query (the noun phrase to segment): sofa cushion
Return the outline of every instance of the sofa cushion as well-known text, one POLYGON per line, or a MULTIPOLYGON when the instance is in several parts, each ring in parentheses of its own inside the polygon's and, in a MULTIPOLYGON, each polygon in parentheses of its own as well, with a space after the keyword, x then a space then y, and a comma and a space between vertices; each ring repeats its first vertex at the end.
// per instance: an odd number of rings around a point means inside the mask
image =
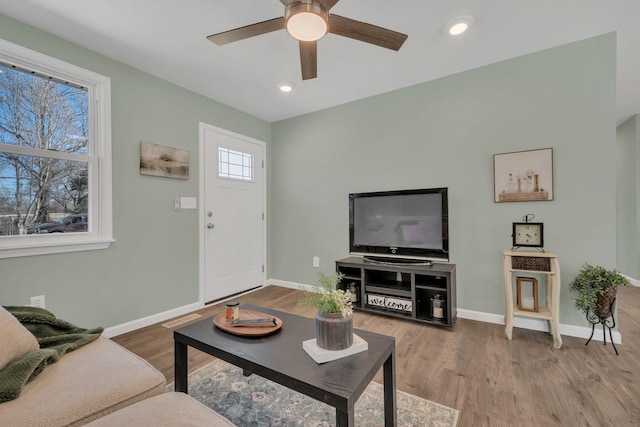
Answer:
POLYGON ((222 416, 184 393, 168 392, 134 404, 90 423, 86 427, 105 427, 122 426, 151 427, 161 426, 182 427, 231 427, 235 425, 222 416))
POLYGON ((33 380, 26 385, 17 399, 0 404, 0 426, 9 425, 32 426, 72 426, 81 425, 136 402, 163 392, 167 383, 163 375, 147 362, 112 341, 102 337, 66 355, 56 363, 49 366, 33 380))
POLYGON ((10 362, 26 354, 39 348, 38 342, 34 335, 30 332, 10 313, 0 305, 0 371, 10 362))

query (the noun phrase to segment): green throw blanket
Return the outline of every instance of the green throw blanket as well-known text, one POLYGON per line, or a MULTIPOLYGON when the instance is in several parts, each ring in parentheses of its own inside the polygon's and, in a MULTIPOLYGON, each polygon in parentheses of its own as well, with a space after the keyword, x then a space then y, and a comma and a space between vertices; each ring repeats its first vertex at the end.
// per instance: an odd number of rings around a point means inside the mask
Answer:
POLYGON ((95 340, 102 334, 103 328, 86 329, 78 327, 68 322, 57 318, 50 312, 41 308, 31 307, 5 306, 4 308, 17 318, 37 339, 40 345, 40 349, 31 352, 9 363, 5 368, 0 371, 0 403, 15 399, 19 396, 24 385, 34 378, 50 364, 58 361, 63 355, 95 340))

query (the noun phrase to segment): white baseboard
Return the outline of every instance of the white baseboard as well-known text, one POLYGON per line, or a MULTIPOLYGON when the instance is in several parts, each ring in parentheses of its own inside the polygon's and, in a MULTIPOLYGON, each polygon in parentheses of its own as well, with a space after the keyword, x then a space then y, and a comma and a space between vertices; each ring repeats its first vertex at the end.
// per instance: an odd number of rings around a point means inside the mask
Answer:
MULTIPOLYGON (((105 329, 103 336, 110 338, 119 335, 144 327, 186 314, 204 307, 202 303, 195 303, 177 308, 105 329)), ((469 310, 458 308, 457 314, 459 318, 497 324, 504 325, 504 315, 469 310)), ((547 322, 544 320, 525 318, 514 316, 514 327, 538 331, 548 332, 547 322)), ((560 324, 560 334, 563 335, 581 338, 588 339, 591 333, 591 327, 560 324)), ((307 290, 312 288, 312 285, 274 279, 269 279, 265 282, 264 286, 274 285, 297 290, 307 290)), ((613 342, 620 345, 622 337, 618 330, 612 330, 613 342)), ((596 341, 603 341, 603 337, 602 328, 596 328, 593 338, 596 341)))
MULTIPOLYGON (((504 325, 504 314, 495 314, 458 308, 458 318, 462 319, 475 320, 487 323, 494 323, 498 325, 504 325)), ((547 320, 529 319, 522 317, 514 316, 512 325, 516 328, 528 329, 534 331, 548 332, 547 320)), ((580 326, 560 324, 560 335, 588 339, 591 334, 591 328, 587 326, 580 326)), ((266 282, 270 284, 293 289, 309 289, 310 285, 302 284, 304 283, 288 282, 281 280, 270 279, 266 282)), ((593 336, 593 340, 598 341, 603 341, 602 328, 596 328, 593 336)), ((619 344, 622 342, 622 335, 617 331, 611 331, 614 343, 619 344)), ((606 341, 610 341, 609 336, 606 341)))
POLYGON ((305 284, 287 281, 272 279, 268 279, 266 283, 266 285, 273 285, 299 290, 310 290, 314 287, 311 285, 305 284))
POLYGON ((625 277, 629 280, 631 285, 636 287, 640 287, 640 280, 635 279, 631 277, 625 275, 625 277))
MULTIPOLYGON (((458 318, 481 321, 482 322, 504 325, 504 315, 495 314, 462 309, 458 308, 458 318)), ((538 319, 526 318, 514 316, 513 326, 519 328, 538 331, 549 332, 547 321, 538 319)), ((588 339, 591 334, 591 327, 562 324, 559 325, 561 335, 569 336, 588 339)), ((603 341, 603 337, 602 328, 596 327, 593 338, 596 341, 603 341)), ((611 330, 614 343, 620 344, 622 339, 620 332, 616 330, 611 330)), ((609 336, 606 341, 610 341, 609 336)))
POLYGON ((213 304, 206 305, 200 302, 197 302, 156 314, 115 326, 106 328, 102 335, 106 337, 111 338, 135 330, 176 317, 193 312, 194 311, 208 306, 222 303, 235 298, 239 296, 253 292, 261 288, 262 286, 249 290, 222 300, 217 301, 213 304))
MULTIPOLYGON (((481 321, 482 322, 504 325, 504 315, 462 309, 458 308, 457 314, 459 318, 481 321)), ((543 320, 514 316, 514 327, 538 331, 548 332, 548 328, 547 321, 543 320)), ((560 324, 560 334, 563 335, 588 339, 591 333, 591 327, 560 324)), ((305 289, 310 289, 310 285, 273 279, 269 279, 266 283, 298 290, 305 289)), ((602 342, 603 338, 602 328, 596 328, 594 333, 593 340, 602 342)), ((622 337, 618 330, 612 330, 612 336, 615 344, 620 344, 622 337)), ((610 341, 609 336, 606 341, 610 341)))
POLYGON ((111 327, 106 328, 102 335, 106 337, 111 338, 138 329, 176 317, 195 311, 204 307, 204 305, 198 302, 199 303, 194 303, 142 318, 111 327))

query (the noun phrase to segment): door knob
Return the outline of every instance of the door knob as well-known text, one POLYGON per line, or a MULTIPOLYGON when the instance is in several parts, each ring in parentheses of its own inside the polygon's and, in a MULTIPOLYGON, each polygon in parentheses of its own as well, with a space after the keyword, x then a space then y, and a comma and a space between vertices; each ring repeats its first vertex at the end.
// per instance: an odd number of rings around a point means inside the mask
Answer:
POLYGON ((208 223, 207 226, 208 229, 212 229, 214 228, 214 224, 212 223, 208 223))

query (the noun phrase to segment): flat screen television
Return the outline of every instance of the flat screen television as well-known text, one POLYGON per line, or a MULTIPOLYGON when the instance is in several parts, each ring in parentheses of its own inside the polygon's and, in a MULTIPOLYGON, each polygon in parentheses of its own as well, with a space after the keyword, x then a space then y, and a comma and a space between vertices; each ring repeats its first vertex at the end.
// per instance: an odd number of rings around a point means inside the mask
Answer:
POLYGON ((427 189, 359 193, 349 194, 349 234, 350 254, 361 255, 373 261, 392 262, 449 261, 448 222, 448 188, 433 188, 427 189))

